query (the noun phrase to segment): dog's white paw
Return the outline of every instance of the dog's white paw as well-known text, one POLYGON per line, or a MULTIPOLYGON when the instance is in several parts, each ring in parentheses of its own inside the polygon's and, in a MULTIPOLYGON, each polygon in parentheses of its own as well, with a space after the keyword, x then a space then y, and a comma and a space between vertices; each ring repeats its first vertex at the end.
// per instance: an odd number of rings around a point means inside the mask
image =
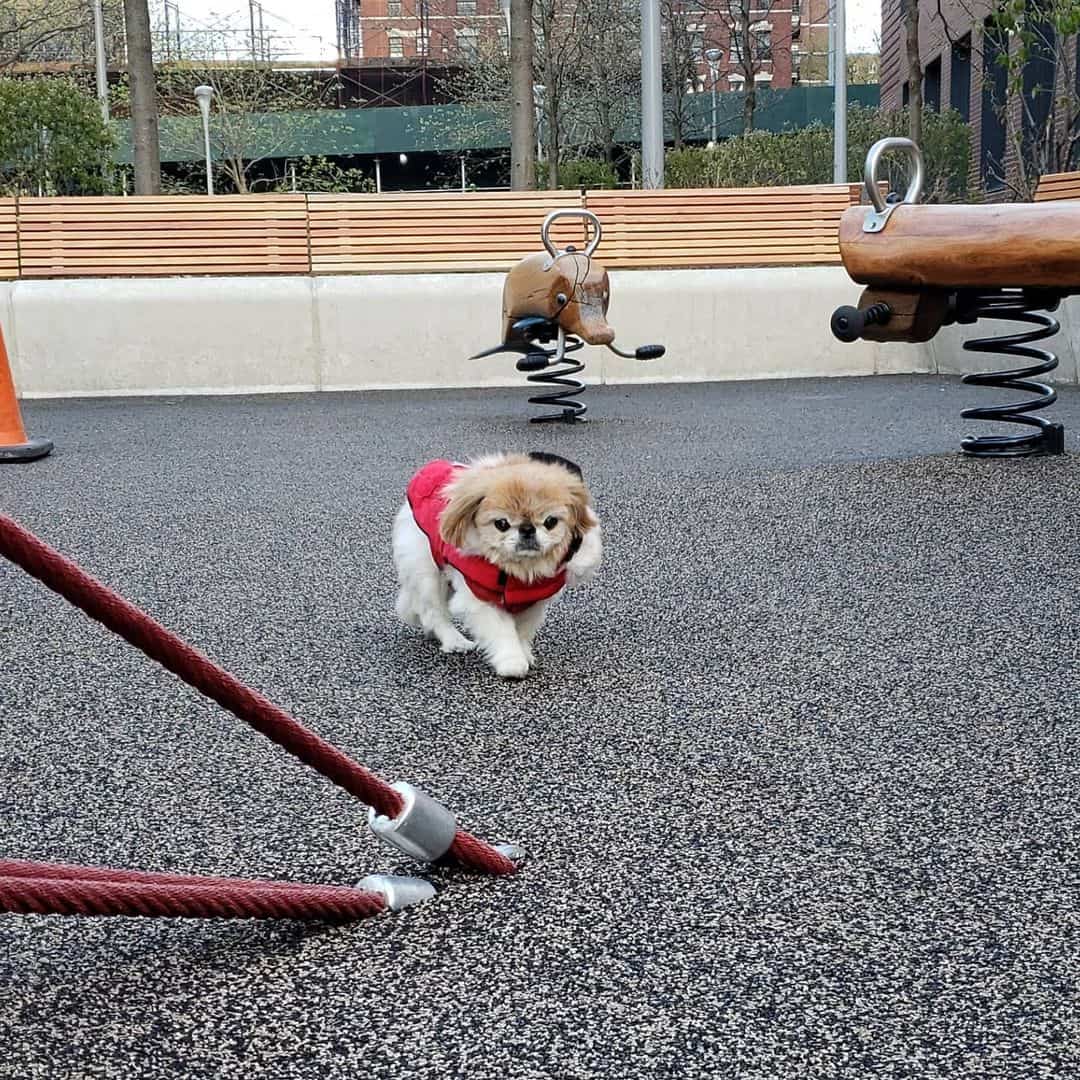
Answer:
POLYGON ((521 646, 525 656, 529 669, 534 667, 536 662, 533 648, 529 643, 522 641, 521 646))
POLYGON ((399 594, 395 603, 396 612, 399 618, 404 625, 416 628, 421 627, 421 621, 418 614, 405 594, 399 594))
POLYGON ((522 679, 528 674, 530 666, 528 658, 524 653, 517 656, 502 657, 492 662, 492 667, 498 676, 509 679, 522 679))
POLYGON ((455 630, 452 634, 443 634, 440 638, 440 651, 445 654, 466 653, 475 650, 475 643, 455 630))

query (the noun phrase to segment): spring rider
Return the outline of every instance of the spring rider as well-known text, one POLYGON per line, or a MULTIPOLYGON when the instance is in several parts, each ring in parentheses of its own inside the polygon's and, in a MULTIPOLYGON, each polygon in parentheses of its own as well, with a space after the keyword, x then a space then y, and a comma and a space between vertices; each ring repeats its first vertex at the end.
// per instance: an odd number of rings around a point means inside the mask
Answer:
POLYGON ((567 210, 549 212, 541 226, 541 238, 545 250, 526 257, 509 271, 504 284, 502 306, 502 343, 471 358, 478 359, 505 352, 521 354, 516 365, 529 382, 553 386, 555 390, 530 397, 530 403, 560 410, 533 417, 531 422, 583 422, 587 407, 576 397, 585 385, 573 376, 584 370, 585 364, 568 356, 587 345, 603 345, 621 357, 648 361, 664 356, 664 346, 644 345, 629 353, 614 346, 615 333, 606 320, 610 296, 609 273, 592 257, 603 235, 599 219, 588 210, 567 210), (593 233, 582 252, 571 245, 559 251, 549 237, 552 222, 564 217, 583 218, 593 233))
POLYGON ((1080 293, 1080 202, 1030 204, 920 205, 925 168, 919 148, 908 138, 886 138, 870 147, 863 176, 871 207, 852 207, 842 215, 839 237, 841 256, 850 278, 866 287, 856 306, 840 306, 832 316, 831 330, 839 340, 927 342, 949 324, 973 324, 981 318, 1023 323, 1034 329, 964 342, 964 350, 1020 358, 1032 363, 997 372, 965 374, 963 383, 1033 394, 1034 398, 962 410, 961 418, 1009 423, 1036 429, 1022 434, 980 435, 963 439, 962 452, 982 458, 1064 453, 1064 426, 1033 414, 1055 403, 1056 391, 1036 378, 1057 368, 1057 356, 1033 343, 1053 337, 1061 328, 1051 314, 1066 296, 1080 293), (883 153, 901 150, 911 161, 911 177, 904 197, 883 197, 876 172, 883 153))

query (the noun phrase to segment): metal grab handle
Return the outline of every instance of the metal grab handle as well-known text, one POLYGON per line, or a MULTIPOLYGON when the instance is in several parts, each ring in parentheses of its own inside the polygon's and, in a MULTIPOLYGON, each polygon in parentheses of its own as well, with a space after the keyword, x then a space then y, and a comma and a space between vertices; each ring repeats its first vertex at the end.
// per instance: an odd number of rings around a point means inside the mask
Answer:
POLYGON ((552 223, 559 218, 568 217, 576 217, 584 219, 592 225, 594 232, 592 240, 587 244, 584 252, 585 256, 591 256, 600 242, 602 235, 601 223, 595 214, 590 211, 581 209, 561 209, 550 212, 545 218, 541 227, 541 238, 545 248, 554 259, 563 253, 555 248, 550 239, 549 230, 552 223))
POLYGON ((924 160, 921 151, 915 142, 908 138, 896 137, 888 137, 880 140, 871 146, 866 159, 864 173, 864 183, 867 194, 877 214, 883 214, 888 206, 878 187, 878 166, 882 156, 891 151, 904 151, 912 164, 912 175, 903 199, 904 203, 917 203, 921 197, 925 175, 924 160))

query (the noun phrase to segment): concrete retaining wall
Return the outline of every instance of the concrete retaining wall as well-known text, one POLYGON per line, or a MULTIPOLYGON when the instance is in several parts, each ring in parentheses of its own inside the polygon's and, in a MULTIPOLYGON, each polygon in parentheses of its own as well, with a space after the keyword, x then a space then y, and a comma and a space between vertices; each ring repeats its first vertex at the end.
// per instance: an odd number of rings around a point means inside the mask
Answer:
MULTIPOLYGON (((28 397, 494 386, 521 383, 510 356, 471 361, 469 355, 496 343, 500 326, 501 273, 316 277, 105 279, 8 282, 0 286, 0 315, 21 394, 28 397)), ((929 346, 841 344, 828 331, 829 318, 836 305, 855 302, 860 291, 839 267, 775 268, 613 272, 610 318, 622 347, 661 341, 668 355, 650 364, 623 360, 602 349, 585 349, 587 382, 696 381, 962 370, 971 357, 959 352, 959 335, 946 334, 929 346)), ((1080 306, 1069 312, 1062 376, 1076 381, 1080 306)))

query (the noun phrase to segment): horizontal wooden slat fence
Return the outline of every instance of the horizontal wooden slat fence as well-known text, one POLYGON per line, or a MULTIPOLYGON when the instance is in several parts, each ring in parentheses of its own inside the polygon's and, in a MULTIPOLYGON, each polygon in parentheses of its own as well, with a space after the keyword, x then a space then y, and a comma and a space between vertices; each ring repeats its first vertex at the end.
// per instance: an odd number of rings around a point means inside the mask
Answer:
POLYGON ((587 194, 587 205, 601 220, 605 236, 598 255, 611 269, 804 264, 835 264, 840 262, 837 237, 840 215, 860 201, 861 185, 824 185, 811 187, 642 191, 598 191, 587 194))
MULTIPOLYGON (((0 278, 44 278, 206 275, 343 274, 506 271, 523 256, 540 249, 540 224, 551 209, 590 208, 601 220, 605 236, 596 256, 611 269, 838 264, 837 229, 842 210, 860 201, 860 185, 823 185, 805 187, 648 191, 444 193, 357 195, 184 196, 111 198, 25 198, 0 201, 0 278)), ((560 246, 586 242, 581 221, 557 222, 551 239, 560 246)))
POLYGON ((1039 180, 1034 196, 1034 201, 1038 202, 1043 201, 1068 200, 1080 199, 1080 172, 1068 172, 1070 173, 1045 174, 1039 180))
POLYGON ((73 277, 262 274, 306 274, 309 270, 306 198, 302 195, 275 196, 30 198, 18 200, 18 227, 22 277, 73 277))
POLYGON ((0 279, 13 279, 19 277, 18 237, 17 232, 16 200, 9 198, 0 200, 0 279))
MULTIPOLYGON (((314 195, 309 197, 312 272, 319 274, 448 271, 506 271, 525 255, 540 248, 540 227, 547 213, 556 209, 581 209, 581 194, 570 191, 444 195, 314 195)), ((581 221, 558 222, 552 232, 553 243, 581 245, 584 237, 581 221)))

